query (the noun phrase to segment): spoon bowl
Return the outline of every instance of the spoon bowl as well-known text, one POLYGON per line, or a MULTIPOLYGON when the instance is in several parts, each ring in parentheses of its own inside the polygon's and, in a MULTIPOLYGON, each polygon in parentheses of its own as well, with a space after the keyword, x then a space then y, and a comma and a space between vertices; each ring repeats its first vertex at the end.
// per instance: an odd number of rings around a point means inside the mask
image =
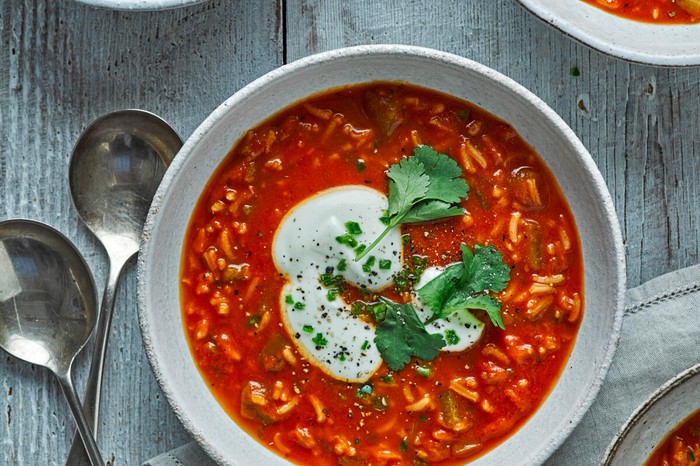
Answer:
MULTIPOLYGON (((102 376, 117 285, 126 264, 138 251, 141 234, 152 199, 167 168, 182 145, 182 139, 163 119, 147 111, 133 109, 113 112, 98 118, 83 132, 73 150, 69 170, 69 181, 72 200, 82 220, 103 245, 107 253, 109 261, 109 271, 96 330, 96 341, 84 399, 86 416, 91 424, 93 431, 97 431, 102 376)), ((75 439, 71 448, 66 465, 77 466, 88 463, 80 442, 75 439)))
POLYGON ((0 223, 0 330, 0 346, 15 357, 37 365, 46 367, 56 375, 67 398, 93 465, 103 464, 93 436, 83 414, 72 380, 72 363, 91 335, 96 321, 97 305, 95 287, 91 273, 78 251, 62 234, 47 225, 29 220, 8 220, 0 223))

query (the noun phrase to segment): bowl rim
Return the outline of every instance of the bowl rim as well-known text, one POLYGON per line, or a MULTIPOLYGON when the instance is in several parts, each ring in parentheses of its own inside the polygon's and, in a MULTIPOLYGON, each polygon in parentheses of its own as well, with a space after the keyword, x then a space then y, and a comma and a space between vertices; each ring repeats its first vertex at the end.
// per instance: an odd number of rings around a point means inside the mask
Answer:
MULTIPOLYGON (((700 65, 700 48, 696 53, 672 54, 656 53, 642 50, 629 43, 616 44, 608 40, 609 38, 602 35, 591 34, 570 18, 552 12, 546 5, 549 0, 517 0, 523 7, 540 20, 552 26, 566 36, 603 54, 637 64, 665 67, 686 67, 700 65)), ((678 25, 654 24, 621 18, 601 10, 602 14, 613 17, 612 21, 622 21, 629 24, 637 24, 640 29, 651 27, 669 31, 691 28, 698 28, 698 37, 700 41, 700 23, 678 25)), ((599 9, 592 5, 581 3, 597 12, 599 9)))
POLYGON ((636 409, 617 433, 607 449, 601 466, 609 466, 615 458, 619 449, 621 448, 627 436, 631 431, 644 417, 655 404, 675 389, 694 377, 700 374, 700 363, 699 363, 685 370, 668 380, 662 385, 640 405, 636 409))
POLYGON ((573 131, 554 110, 533 93, 512 79, 493 69, 464 57, 430 48, 395 44, 373 44, 341 48, 311 55, 281 66, 256 79, 236 92, 211 112, 186 141, 166 172, 154 197, 143 231, 138 259, 138 309, 139 323, 146 354, 160 388, 183 426, 213 459, 224 462, 225 458, 178 405, 172 387, 167 385, 150 335, 152 330, 147 314, 147 298, 146 281, 148 274, 147 258, 150 247, 150 240, 157 225, 160 207, 179 170, 191 152, 217 123, 231 108, 270 83, 282 78, 291 73, 338 59, 357 58, 367 55, 376 56, 399 55, 438 61, 475 72, 506 88, 528 103, 535 106, 552 125, 564 135, 575 151, 583 169, 588 172, 601 196, 600 209, 610 231, 613 261, 616 266, 611 272, 611 283, 617 287, 614 301, 615 307, 612 327, 606 343, 607 347, 602 360, 598 363, 594 378, 589 381, 588 390, 578 406, 573 410, 568 423, 550 436, 550 441, 543 444, 533 464, 541 464, 562 444, 589 409, 598 393, 612 362, 618 344, 621 331, 626 285, 624 245, 613 202, 602 175, 590 154, 573 131))
POLYGON ((78 2, 92 7, 117 10, 144 11, 156 11, 183 7, 201 3, 206 0, 116 0, 75 0, 78 2))

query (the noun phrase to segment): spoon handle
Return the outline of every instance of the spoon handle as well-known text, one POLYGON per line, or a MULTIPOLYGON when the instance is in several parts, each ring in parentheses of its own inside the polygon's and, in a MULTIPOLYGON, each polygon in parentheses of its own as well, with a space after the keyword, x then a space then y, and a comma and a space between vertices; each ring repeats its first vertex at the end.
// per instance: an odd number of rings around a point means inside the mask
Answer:
POLYGON ((70 369, 63 374, 56 374, 67 401, 77 424, 77 428, 92 466, 104 466, 104 462, 101 456, 92 431, 86 418, 78 396, 72 381, 70 369))
MULTIPOLYGON (((96 328, 94 350, 84 398, 84 408, 85 416, 92 428, 93 432, 97 433, 101 390, 103 377, 103 371, 115 300, 116 290, 125 265, 129 258, 110 258, 109 265, 109 274, 102 300, 96 328)), ((87 454, 77 433, 73 440, 66 462, 66 466, 81 466, 89 464, 87 454)))

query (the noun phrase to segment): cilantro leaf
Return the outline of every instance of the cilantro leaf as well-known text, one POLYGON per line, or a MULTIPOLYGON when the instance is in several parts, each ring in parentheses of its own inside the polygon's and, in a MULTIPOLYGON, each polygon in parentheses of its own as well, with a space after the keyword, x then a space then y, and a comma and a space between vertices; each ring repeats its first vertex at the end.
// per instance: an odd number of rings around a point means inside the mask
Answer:
POLYGON ((388 180, 388 205, 387 216, 383 218, 388 227, 365 250, 356 257, 356 261, 360 260, 380 242, 391 229, 400 224, 436 220, 463 214, 463 209, 455 205, 468 196, 469 186, 462 177, 462 171, 456 161, 444 154, 439 153, 428 146, 418 146, 414 150, 413 156, 402 160, 397 164, 392 165, 387 171, 388 180))
POLYGON ((486 311, 493 324, 504 330, 506 329, 500 314, 501 306, 501 302, 497 299, 489 295, 485 294, 469 295, 461 291, 454 294, 445 305, 443 309, 443 315, 448 316, 452 313, 469 309, 478 309, 486 311))
POLYGON ((464 276, 464 266, 460 263, 451 265, 447 268, 439 275, 430 281, 425 285, 416 291, 420 297, 422 301, 436 313, 441 313, 451 295, 454 293, 458 284, 464 276))
POLYGON ((390 217, 404 216, 418 200, 424 199, 429 190, 431 180, 429 176, 425 174, 425 166, 415 157, 409 157, 390 167, 386 173, 389 179, 389 205, 388 212, 390 217))
POLYGON ((446 345, 443 335, 428 333, 423 324, 418 317, 412 305, 408 304, 398 304, 385 299, 381 299, 387 306, 385 318, 377 327, 374 341, 383 359, 391 370, 398 371, 411 361, 412 355, 429 362, 439 354, 440 349, 446 345))
POLYGON ((419 146, 414 149, 414 157, 422 163, 425 169, 425 173, 430 179, 429 189, 423 199, 429 199, 440 200, 447 203, 458 203, 462 198, 467 196, 469 188, 466 182, 462 177, 462 171, 456 161, 448 156, 439 153, 428 145, 419 146))
POLYGON ((466 245, 461 244, 460 248, 462 252, 463 261, 469 284, 469 289, 472 293, 485 292, 499 292, 505 289, 510 279, 510 268, 503 262, 501 252, 495 249, 493 245, 485 247, 478 244, 474 246, 473 254, 466 245))
POLYGON ((435 278, 416 291, 424 303, 433 311, 433 316, 425 323, 429 323, 459 311, 466 312, 470 309, 480 309, 486 311, 492 323, 501 329, 505 328, 500 312, 501 308, 501 301, 487 294, 491 292, 496 293, 504 290, 510 279, 510 268, 502 261, 502 254, 491 245, 487 246, 475 245, 473 253, 466 245, 461 244, 462 262, 451 265, 435 278))
POLYGON ((427 200, 419 203, 409 210, 403 218, 401 223, 415 223, 441 219, 460 215, 464 214, 464 210, 461 208, 448 203, 436 200, 427 200))

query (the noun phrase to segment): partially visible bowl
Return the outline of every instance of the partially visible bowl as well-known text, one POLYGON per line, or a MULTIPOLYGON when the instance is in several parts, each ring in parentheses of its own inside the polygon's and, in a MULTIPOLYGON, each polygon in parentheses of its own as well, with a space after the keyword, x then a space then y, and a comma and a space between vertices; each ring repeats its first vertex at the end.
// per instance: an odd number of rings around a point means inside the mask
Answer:
POLYGON ((603 464, 605 466, 624 466, 632 464, 644 464, 656 447, 666 438, 669 433, 685 419, 696 411, 700 409, 700 363, 683 372, 667 382, 662 386, 633 413, 617 435, 607 450, 603 464))
POLYGON ((94 7, 119 10, 137 10, 152 11, 179 8, 203 2, 205 0, 77 0, 77 1, 94 7))
POLYGON ((616 16, 580 0, 517 0, 526 8, 543 21, 555 27, 565 34, 599 51, 612 56, 643 64, 669 66, 700 65, 700 23, 689 25, 674 25, 652 24, 635 21, 616 16))
POLYGON ((586 308, 577 339, 564 372, 544 403, 525 425, 498 447, 476 460, 471 464, 540 464, 562 443, 592 403, 610 365, 620 332, 625 288, 624 249, 612 202, 603 179, 591 157, 572 131, 545 103, 517 83, 493 70, 461 57, 423 48, 391 45, 346 48, 308 57, 273 71, 247 86, 226 101, 209 116, 187 141, 167 172, 153 202, 144 233, 139 263, 139 316, 146 352, 162 390, 181 421, 212 458, 223 464, 249 464, 253 457, 260 464, 286 464, 284 460, 262 446, 235 424, 210 392, 193 361, 184 331, 180 305, 179 276, 182 246, 192 211, 208 180, 236 142, 250 129, 282 109, 308 96, 345 85, 378 81, 402 81, 443 92, 471 102, 508 122, 540 155, 552 171, 569 203, 578 226, 584 258, 586 308))

